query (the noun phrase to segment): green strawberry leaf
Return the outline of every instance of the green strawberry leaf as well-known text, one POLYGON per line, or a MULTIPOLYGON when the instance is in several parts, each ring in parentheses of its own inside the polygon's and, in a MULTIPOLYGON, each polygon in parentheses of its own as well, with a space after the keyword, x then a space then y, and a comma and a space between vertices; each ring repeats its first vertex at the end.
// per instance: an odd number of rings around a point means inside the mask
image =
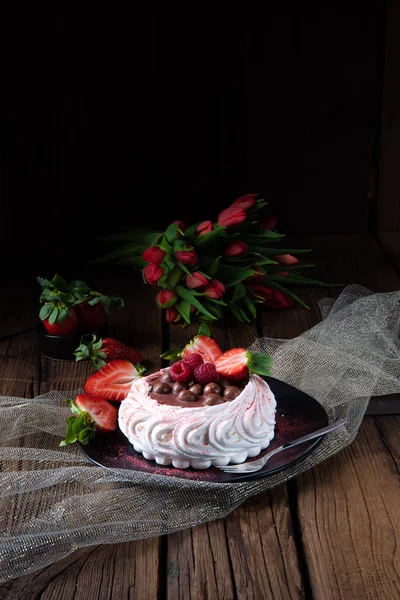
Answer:
POLYGON ((182 355, 182 349, 172 349, 167 351, 166 351, 160 355, 160 357, 166 360, 174 361, 181 357, 182 355))
POLYGON ((52 325, 57 321, 59 310, 56 306, 53 306, 49 316, 49 324, 52 325))
POLYGON ((45 303, 40 310, 39 315, 40 319, 43 320, 47 319, 49 316, 53 308, 53 305, 49 303, 45 303))
POLYGON ((262 353, 253 353, 247 352, 246 355, 248 358, 248 367, 251 372, 260 375, 267 376, 271 374, 270 368, 268 368, 272 366, 272 357, 266 354, 262 353))
POLYGON ((209 327, 205 324, 201 324, 198 331, 197 336, 202 336, 211 337, 211 332, 209 327))

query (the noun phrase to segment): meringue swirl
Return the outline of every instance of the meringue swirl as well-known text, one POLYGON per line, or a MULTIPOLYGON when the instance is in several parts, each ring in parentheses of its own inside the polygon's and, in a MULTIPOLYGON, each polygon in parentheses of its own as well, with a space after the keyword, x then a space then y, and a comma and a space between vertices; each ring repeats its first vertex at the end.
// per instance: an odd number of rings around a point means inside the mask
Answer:
MULTIPOLYGON (((149 384, 147 380, 156 376, 154 375, 135 380, 126 399, 122 401, 119 411, 119 427, 137 452, 141 452, 146 459, 154 460, 159 464, 183 468, 192 467, 198 469, 243 462, 249 457, 255 456, 268 446, 274 435, 276 402, 273 392, 265 381, 257 375, 251 375, 248 383, 241 393, 233 400, 218 405, 197 407, 183 407, 160 404, 149 396, 149 384)), ((162 375, 164 369, 155 375, 162 375)))

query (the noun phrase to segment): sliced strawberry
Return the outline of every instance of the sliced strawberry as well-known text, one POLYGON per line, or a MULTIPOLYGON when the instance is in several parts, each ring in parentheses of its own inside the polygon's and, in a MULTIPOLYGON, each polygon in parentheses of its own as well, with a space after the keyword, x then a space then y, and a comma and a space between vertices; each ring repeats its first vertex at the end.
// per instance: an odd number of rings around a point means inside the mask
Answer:
POLYGON ((127 396, 133 382, 141 376, 135 367, 131 362, 124 360, 115 360, 110 362, 88 378, 84 386, 85 393, 93 396, 100 396, 108 400, 123 401, 127 396))
POLYGON ((254 354, 242 348, 233 348, 222 354, 214 363, 220 377, 233 381, 237 381, 245 379, 251 373, 256 373, 260 375, 270 375, 270 371, 268 367, 273 363, 271 357, 265 354, 254 354))
POLYGON ((197 335, 182 349, 175 349, 164 352, 161 357, 167 360, 175 360, 180 359, 187 360, 190 355, 197 354, 202 358, 204 362, 212 363, 222 354, 222 350, 216 341, 211 338, 209 327, 205 324, 202 324, 197 335))
POLYGON ((104 398, 97 396, 91 396, 83 394, 79 394, 76 398, 75 403, 80 410, 89 413, 94 422, 96 430, 103 432, 111 432, 117 430, 117 421, 118 409, 104 398))
POLYGON ((219 345, 215 340, 208 336, 201 335, 196 337, 188 344, 187 344, 183 350, 182 356, 185 361, 188 357, 193 354, 198 354, 202 357, 204 362, 214 363, 218 358, 218 357, 222 355, 222 351, 219 345))
POLYGON ((117 430, 117 423, 118 409, 102 397, 79 394, 74 401, 70 400, 67 401, 72 411, 73 415, 67 418, 67 429, 65 439, 61 441, 60 446, 64 446, 77 442, 87 445, 95 436, 97 432, 107 434, 117 430))

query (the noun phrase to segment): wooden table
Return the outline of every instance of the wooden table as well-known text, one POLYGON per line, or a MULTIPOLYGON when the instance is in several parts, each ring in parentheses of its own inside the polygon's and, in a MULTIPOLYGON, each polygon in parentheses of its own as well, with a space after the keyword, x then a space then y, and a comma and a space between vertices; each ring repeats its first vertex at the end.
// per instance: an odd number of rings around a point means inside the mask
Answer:
MULTIPOLYGON (((331 600, 400 599, 400 561, 399 548, 400 514, 399 474, 400 460, 400 423, 398 398, 373 399, 355 441, 342 452, 295 479, 251 498, 225 518, 166 536, 118 544, 87 547, 40 571, 0 585, 0 600, 135 599, 256 599, 310 599, 331 600)), ((32 285, 22 281, 2 299, 2 340, 0 344, 0 394, 30 397, 55 389, 68 390, 80 388, 92 370, 87 363, 55 362, 41 355, 35 330, 39 289, 34 279, 32 285)), ((124 296, 126 307, 113 316, 109 333, 141 349, 152 371, 162 365, 160 353, 169 347, 182 347, 197 331, 197 327, 163 326, 154 301, 155 290, 143 284, 136 274, 90 271, 84 276, 92 285, 124 296)), ((346 284, 359 283, 374 291, 386 292, 400 289, 400 282, 373 238, 356 235, 300 240, 304 247, 314 247, 314 258, 321 277, 346 284)), ((264 312, 256 324, 221 328, 213 326, 213 334, 224 347, 248 346, 260 335, 284 338, 297 336, 320 320, 317 302, 322 297, 339 295, 340 288, 300 289, 301 297, 312 307, 308 310, 296 307, 280 312, 264 312)))

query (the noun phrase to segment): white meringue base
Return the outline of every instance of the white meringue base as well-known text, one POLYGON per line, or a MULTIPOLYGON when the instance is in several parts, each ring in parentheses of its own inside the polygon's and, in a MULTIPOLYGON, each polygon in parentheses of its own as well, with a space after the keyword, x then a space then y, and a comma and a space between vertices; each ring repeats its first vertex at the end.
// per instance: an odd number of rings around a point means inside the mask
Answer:
MULTIPOLYGON (((212 466, 224 466, 228 464, 240 464, 248 458, 256 456, 269 445, 274 436, 276 401, 272 391, 263 378, 252 374, 247 385, 236 399, 219 405, 196 407, 183 407, 160 404, 149 396, 149 385, 146 376, 134 382, 126 399, 121 403, 118 419, 120 429, 127 437, 137 452, 141 452, 146 460, 154 460, 159 465, 185 469, 191 467, 195 469, 206 469, 212 466)), ((160 375, 166 370, 161 370, 160 375)))

